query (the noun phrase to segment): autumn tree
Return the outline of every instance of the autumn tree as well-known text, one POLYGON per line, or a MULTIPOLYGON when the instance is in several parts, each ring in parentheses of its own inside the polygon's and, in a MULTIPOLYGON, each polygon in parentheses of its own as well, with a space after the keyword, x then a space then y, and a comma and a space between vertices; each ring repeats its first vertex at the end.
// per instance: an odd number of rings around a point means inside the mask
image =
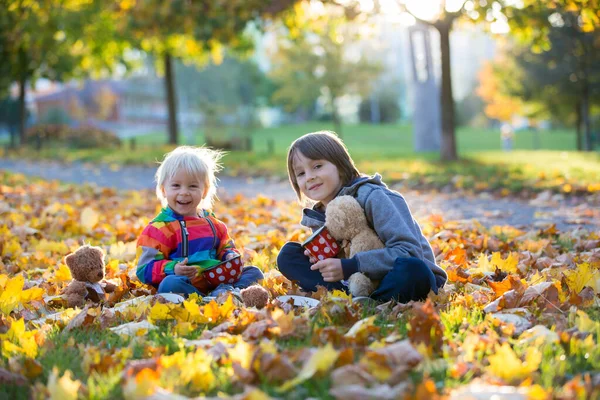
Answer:
MULTIPOLYGON (((520 100, 511 96, 503 85, 504 81, 498 77, 498 70, 509 71, 514 72, 514 68, 509 67, 509 61, 502 60, 494 64, 488 62, 484 63, 478 75, 479 85, 476 90, 477 95, 485 102, 484 112, 487 117, 493 119, 503 122, 509 122, 522 111, 522 104, 520 100)), ((511 75, 516 80, 517 76, 511 75)))
POLYGON ((332 113, 332 117, 336 132, 342 134, 341 121, 337 102, 340 97, 350 94, 366 95, 383 68, 369 58, 361 47, 359 34, 356 25, 350 24, 344 13, 344 8, 326 7, 324 13, 311 13, 307 7, 302 24, 293 31, 280 35, 277 46, 271 57, 273 67, 269 74, 277 86, 273 96, 274 102, 281 104, 289 111, 304 107, 311 106, 318 97, 325 96, 332 113))
POLYGON ((27 85, 35 86, 35 81, 41 77, 56 81, 64 81, 73 77, 84 76, 94 71, 110 70, 122 57, 125 44, 115 40, 112 15, 107 2, 103 0, 54 0, 22 1, 0 0, 0 44, 0 53, 2 57, 0 92, 14 82, 18 82, 19 92, 18 106, 20 118, 19 128, 21 143, 24 139, 26 111, 25 100, 27 85))
POLYGON ((592 150, 591 114, 592 104, 600 100, 600 15, 597 11, 597 2, 589 1, 565 1, 552 1, 546 7, 532 1, 526 1, 521 8, 507 7, 505 12, 509 17, 511 28, 521 44, 509 49, 515 64, 513 71, 521 75, 519 84, 511 83, 512 77, 498 69, 498 75, 504 82, 505 92, 522 99, 527 103, 541 105, 548 115, 573 119, 576 125, 578 149, 592 150), (531 30, 530 26, 535 26, 539 29, 531 30))
POLYGON ((172 144, 178 143, 177 111, 175 77, 173 59, 179 59, 188 64, 205 65, 210 59, 218 64, 223 60, 225 48, 237 52, 243 52, 251 49, 252 44, 248 37, 244 36, 244 31, 251 22, 260 26, 260 21, 278 16, 299 0, 232 0, 224 2, 215 0, 193 2, 185 0, 175 0, 167 2, 159 0, 135 0, 127 2, 121 2, 117 9, 124 22, 120 28, 129 35, 134 46, 154 56, 158 62, 158 70, 165 74, 165 86, 168 109, 168 142, 172 144))

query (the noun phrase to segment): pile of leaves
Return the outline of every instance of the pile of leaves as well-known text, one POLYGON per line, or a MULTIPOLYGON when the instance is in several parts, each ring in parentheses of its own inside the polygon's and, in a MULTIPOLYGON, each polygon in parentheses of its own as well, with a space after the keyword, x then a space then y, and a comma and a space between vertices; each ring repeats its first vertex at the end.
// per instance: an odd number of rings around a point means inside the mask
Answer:
POLYGON ((600 233, 581 230, 558 232, 553 226, 525 231, 505 226, 488 229, 479 224, 447 221, 436 215, 420 222, 433 247, 439 264, 448 272, 450 280, 441 291, 424 302, 372 304, 355 302, 343 293, 319 291, 311 295, 321 303, 314 308, 301 308, 274 300, 278 295, 298 293, 298 289, 277 272, 275 262, 279 248, 288 240, 302 241, 309 233, 298 224, 298 205, 264 198, 226 197, 216 205, 215 213, 227 223, 248 264, 256 265, 266 273, 264 284, 273 300, 262 310, 240 306, 230 297, 219 303, 192 296, 180 305, 166 302, 135 278, 137 236, 159 208, 152 192, 120 192, 88 186, 67 186, 0 172, 0 384, 8 398, 43 398, 64 399, 229 397, 240 399, 292 398, 381 399, 491 396, 502 393, 517 398, 594 398, 600 395, 600 299, 600 233), (82 309, 67 309, 59 294, 72 278, 63 257, 84 243, 102 246, 107 251, 107 278, 119 286, 103 305, 89 304, 82 309))

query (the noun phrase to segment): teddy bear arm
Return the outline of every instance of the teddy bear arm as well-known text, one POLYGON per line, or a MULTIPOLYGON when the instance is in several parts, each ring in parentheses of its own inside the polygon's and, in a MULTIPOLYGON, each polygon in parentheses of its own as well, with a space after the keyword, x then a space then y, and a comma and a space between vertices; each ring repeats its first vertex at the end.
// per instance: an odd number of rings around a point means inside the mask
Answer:
POLYGON ((68 307, 79 307, 85 305, 85 300, 87 293, 87 289, 84 282, 77 281, 73 281, 63 290, 63 295, 66 299, 68 307))
POLYGON ((74 280, 64 289, 63 294, 70 295, 75 294, 79 295, 83 297, 87 294, 87 290, 86 286, 84 282, 74 280))

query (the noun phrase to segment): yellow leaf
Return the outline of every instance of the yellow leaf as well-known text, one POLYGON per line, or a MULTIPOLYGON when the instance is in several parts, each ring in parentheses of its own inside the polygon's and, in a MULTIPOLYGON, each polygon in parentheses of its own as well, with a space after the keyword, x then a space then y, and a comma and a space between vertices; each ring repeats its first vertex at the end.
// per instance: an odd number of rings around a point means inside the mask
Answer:
POLYGON ((270 400, 271 398, 270 396, 259 389, 255 388, 244 396, 244 400, 270 400))
POLYGON ((348 293, 344 291, 338 290, 337 289, 332 291, 330 297, 333 298, 337 298, 349 301, 351 300, 351 294, 348 293))
POLYGON ((326 346, 315 351, 305 364, 300 372, 295 378, 288 381, 281 385, 278 390, 282 392, 288 391, 288 390, 309 379, 318 372, 326 372, 331 368, 339 356, 339 352, 337 351, 328 343, 326 346))
POLYGON ((347 337, 356 337, 357 335, 358 334, 371 326, 373 326, 375 321, 377 317, 377 315, 373 315, 373 316, 365 318, 356 322, 351 328, 344 336, 347 337))
POLYGON ((594 268, 588 263, 581 263, 583 264, 578 264, 576 269, 568 270, 564 272, 567 284, 571 291, 577 294, 581 292, 585 286, 589 286, 593 289, 595 293, 600 293, 600 272, 594 268))
POLYGON ((254 353, 253 348, 249 343, 243 340, 238 340, 234 348, 229 351, 229 355, 232 361, 237 362, 245 369, 249 369, 252 358, 254 353))
POLYGON ((208 322, 212 323, 216 323, 219 319, 220 315, 220 312, 219 305, 213 300, 204 306, 203 310, 205 318, 207 318, 208 322))
POLYGON ((167 304, 155 303, 153 307, 151 308, 150 313, 148 320, 151 321, 171 319, 170 313, 171 309, 167 304))
POLYGON ((123 394, 126 400, 134 400, 143 399, 153 394, 156 390, 160 376, 158 372, 149 368, 143 368, 135 377, 135 379, 129 379, 123 389, 123 394))
MULTIPOLYGON (((9 279, 8 275, 4 274, 0 274, 0 289, 4 290, 4 286, 5 287, 7 282, 9 279)), ((0 292, 1 294, 1 290, 0 292)))
POLYGON ((35 300, 41 300, 43 296, 44 292, 44 288, 33 287, 22 292, 21 295, 21 302, 24 303, 29 302, 35 300))
POLYGON ((71 379, 71 371, 67 370, 61 378, 58 378, 58 369, 54 367, 48 379, 48 383, 47 387, 50 394, 50 400, 76 400, 78 396, 78 391, 81 385, 80 381, 71 379))
POLYGON ((528 392, 527 395, 528 400, 545 400, 551 398, 551 393, 547 392, 544 388, 539 385, 535 384, 530 387, 528 392))
POLYGON ((593 321, 589 318, 588 314, 581 310, 578 310, 577 313, 577 322, 576 320, 577 329, 582 332, 593 332, 600 329, 600 322, 593 321))
POLYGON ((207 322, 205 317, 201 313, 200 307, 197 302, 190 299, 188 299, 183 302, 184 308, 188 313, 188 321, 193 322, 200 322, 202 323, 207 322))
POLYGON ((518 257, 517 253, 510 253, 506 259, 502 259, 502 256, 500 252, 494 252, 490 260, 489 261, 486 254, 481 254, 478 260, 478 267, 474 269, 470 272, 495 272, 496 268, 497 268, 504 272, 511 273, 517 273, 518 257))
POLYGON ((235 308, 235 306, 233 302, 233 295, 230 294, 227 299, 219 308, 220 312, 220 316, 224 318, 228 317, 228 316, 235 308))
POLYGON ((9 280, 5 284, 4 288, 0 294, 0 310, 3 314, 8 315, 20 305, 21 299, 21 293, 24 283, 24 278, 21 274, 9 280))
POLYGON ((126 262, 131 261, 135 259, 137 250, 136 241, 132 241, 127 243, 121 241, 111 244, 108 253, 109 257, 113 260, 117 260, 126 262))
POLYGON ((508 382, 525 378, 538 369, 542 356, 541 352, 535 347, 529 347, 526 354, 525 361, 521 361, 508 343, 504 343, 500 346, 496 346, 496 352, 488 357, 489 362, 488 371, 494 375, 508 382))
POLYGON ((294 321, 295 316, 293 312, 290 312, 286 314, 284 310, 278 308, 273 311, 271 315, 274 321, 276 321, 278 326, 280 336, 285 336, 290 334, 294 332, 295 328, 293 321, 294 321))
POLYGON ((8 240, 3 243, 2 252, 2 256, 15 258, 19 256, 22 252, 22 249, 20 244, 18 240, 13 238, 8 240))
POLYGON ((97 224, 99 220, 99 214, 91 208, 86 206, 81 213, 80 220, 80 224, 85 230, 89 231, 93 229, 97 224))
POLYGON ((66 264, 61 263, 57 269, 55 271, 52 280, 54 282, 64 282, 69 281, 73 278, 72 277, 70 270, 66 264))

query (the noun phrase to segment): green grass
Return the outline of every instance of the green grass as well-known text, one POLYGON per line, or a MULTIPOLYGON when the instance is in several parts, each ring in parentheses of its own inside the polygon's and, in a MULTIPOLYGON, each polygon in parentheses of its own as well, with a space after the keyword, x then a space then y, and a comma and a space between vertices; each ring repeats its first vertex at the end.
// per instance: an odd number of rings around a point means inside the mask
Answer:
MULTIPOLYGON (((342 136, 361 172, 368 173, 380 172, 387 182, 403 182, 409 186, 442 188, 450 186, 456 189, 477 190, 503 190, 509 193, 545 190, 583 192, 600 190, 588 187, 600 182, 600 156, 598 152, 588 153, 575 151, 575 133, 567 130, 541 131, 521 131, 516 134, 514 152, 502 152, 499 131, 469 128, 459 128, 457 132, 457 146, 461 161, 450 163, 440 163, 438 153, 414 153, 413 148, 412 127, 408 125, 372 125, 360 124, 344 126, 342 136), (536 139, 540 145, 540 150, 532 150, 536 139)), ((312 122, 301 124, 259 129, 252 134, 252 152, 231 151, 223 160, 225 167, 224 173, 230 175, 265 175, 286 176, 286 151, 291 142, 303 134, 323 129, 334 129, 329 123, 312 122)), ((29 149, 21 150, 11 156, 32 159, 54 159, 66 161, 100 162, 120 165, 137 164, 154 165, 173 147, 164 145, 166 134, 162 131, 135 138, 135 149, 130 148, 131 142, 126 140, 120 149, 70 149, 56 145, 47 147, 40 152, 29 149)), ((203 144, 205 140, 201 131, 192 137, 181 135, 182 144, 203 144)))
MULTIPOLYGON (((408 124, 375 125, 365 124, 343 125, 342 137, 348 147, 352 151, 353 157, 370 156, 375 152, 380 156, 396 157, 400 155, 414 155, 413 144, 412 125, 408 124)), ((269 147, 269 140, 274 146, 275 154, 285 154, 291 142, 305 133, 321 130, 333 130, 334 126, 327 122, 308 122, 300 124, 258 129, 251 134, 253 150, 258 153, 266 153, 269 147)), ((540 150, 557 150, 572 151, 576 150, 575 131, 562 129, 561 130, 541 131, 536 132, 528 130, 520 131, 515 135, 514 150, 535 150, 535 136, 539 136, 540 150)), ((462 153, 501 149, 500 133, 499 129, 480 129, 468 127, 458 127, 457 132, 458 153, 462 153)), ((141 146, 149 145, 158 146, 166 143, 167 133, 158 131, 153 133, 137 137, 135 142, 141 146)), ((191 144, 198 145, 205 142, 203 131, 197 131, 189 141, 187 135, 180 135, 182 144, 191 144)))

